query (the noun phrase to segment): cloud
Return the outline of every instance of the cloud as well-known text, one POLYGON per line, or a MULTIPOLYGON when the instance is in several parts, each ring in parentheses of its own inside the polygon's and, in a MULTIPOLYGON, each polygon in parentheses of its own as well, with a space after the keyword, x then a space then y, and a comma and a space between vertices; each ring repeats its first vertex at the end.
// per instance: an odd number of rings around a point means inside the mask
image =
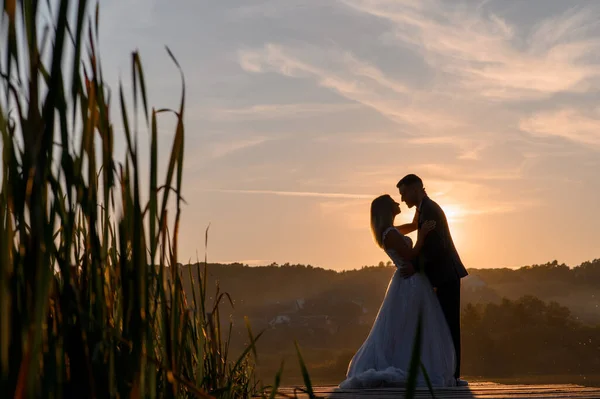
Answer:
POLYGON ((580 144, 589 145, 596 147, 600 146, 600 109, 596 109, 589 112, 586 112, 572 108, 568 108, 552 111, 542 111, 521 120, 519 126, 521 130, 528 132, 534 136, 543 137, 560 137, 580 144))
POLYGON ((229 15, 234 19, 259 18, 266 18, 273 19, 281 16, 282 12, 281 6, 281 2, 267 1, 259 4, 245 5, 229 10, 229 15))
POLYGON ((238 58, 241 67, 248 72, 276 72, 289 77, 317 77, 321 86, 328 87, 343 93, 354 93, 369 92, 368 82, 376 84, 392 92, 405 93, 409 89, 402 83, 386 77, 384 73, 375 66, 360 60, 348 52, 344 52, 334 48, 325 50, 316 47, 296 48, 287 48, 281 45, 267 43, 262 50, 245 49, 238 52, 238 58), (319 59, 326 64, 336 64, 340 67, 339 74, 333 73, 324 68, 303 61, 291 54, 297 52, 303 53, 304 57, 311 58, 315 61, 319 59), (361 79, 359 80, 349 79, 349 77, 361 79))
POLYGON ((270 120, 281 119, 304 118, 326 114, 339 113, 356 110, 364 107, 360 104, 356 103, 343 103, 339 104, 329 103, 299 103, 297 104, 263 104, 240 108, 219 108, 209 109, 201 112, 211 119, 223 121, 256 120, 270 120))
POLYGON ((314 47, 306 48, 297 48, 269 43, 260 49, 245 49, 238 52, 239 66, 246 71, 253 73, 274 73, 293 78, 311 78, 316 80, 318 85, 332 90, 345 98, 362 104, 375 110, 385 117, 397 123, 408 124, 419 129, 428 130, 459 128, 464 126, 464 121, 454 115, 439 108, 434 109, 421 106, 416 91, 412 90, 405 84, 387 76, 377 67, 359 59, 348 52, 343 52, 335 48, 323 49, 314 47))
POLYGON ((257 146, 265 142, 274 139, 264 136, 257 136, 245 138, 232 140, 230 139, 221 141, 213 142, 208 145, 209 149, 209 153, 212 159, 219 158, 230 154, 238 151, 257 146))
POLYGON ((462 152, 458 157, 458 159, 465 160, 473 160, 473 161, 482 159, 481 158, 481 153, 482 151, 490 146, 490 144, 484 143, 483 143, 471 148, 470 148, 462 152))
POLYGON ((600 75, 597 63, 593 63, 589 56, 600 49, 600 39, 589 39, 589 33, 598 27, 600 8, 594 7, 572 9, 560 15, 544 20, 532 28, 530 33, 519 30, 501 17, 490 12, 485 12, 484 7, 477 8, 453 3, 450 8, 435 0, 416 2, 389 0, 339 0, 344 4, 359 12, 381 18, 391 23, 390 31, 382 37, 384 42, 395 46, 408 46, 420 54, 429 65, 455 78, 459 87, 492 99, 515 100, 542 98, 561 92, 582 92, 590 89, 590 82, 600 75))
POLYGON ((453 203, 447 203, 442 206, 444 212, 450 223, 462 222, 469 217, 493 214, 513 212, 519 208, 512 204, 500 204, 480 205, 482 204, 466 207, 464 205, 453 203))
POLYGON ((492 134, 478 133, 477 138, 466 135, 461 135, 426 136, 411 138, 407 142, 414 145, 452 145, 460 149, 460 152, 457 158, 460 160, 467 160, 476 161, 481 159, 481 153, 486 149, 493 145, 495 140, 492 134))
POLYGON ((527 181, 527 173, 533 164, 539 161, 535 158, 526 158, 521 163, 509 166, 501 165, 495 167, 491 165, 479 164, 477 168, 473 168, 472 164, 465 162, 456 164, 450 163, 417 163, 413 165, 404 165, 400 167, 396 164, 374 166, 369 169, 364 168, 359 171, 353 171, 337 179, 342 182, 352 182, 349 184, 341 185, 339 189, 349 189, 358 187, 366 192, 382 194, 386 192, 393 196, 399 196, 395 184, 405 173, 415 173, 422 178, 428 194, 443 203, 468 204, 476 209, 483 207, 490 212, 494 209, 503 209, 521 204, 514 202, 512 197, 507 203, 502 200, 506 197, 506 187, 517 187, 522 195, 528 195, 532 193, 527 181))
POLYGON ((262 61, 259 53, 255 53, 248 51, 244 51, 239 53, 239 63, 241 67, 244 71, 255 73, 259 73, 263 72, 262 61))
POLYGON ((481 159, 481 153, 494 144, 495 138, 491 135, 480 133, 477 138, 466 135, 461 136, 457 135, 425 136, 418 137, 412 136, 408 136, 403 132, 398 132, 374 131, 372 132, 346 133, 342 132, 326 134, 312 139, 316 142, 338 142, 341 140, 351 143, 370 145, 380 145, 384 146, 395 145, 400 145, 406 147, 410 146, 416 148, 424 146, 452 146, 458 148, 459 153, 456 159, 463 160, 469 160, 473 161, 481 159))
MULTIPOLYGON (((487 215, 507 214, 523 210, 525 208, 538 205, 538 201, 532 200, 510 201, 496 201, 471 203, 467 206, 464 202, 454 200, 450 198, 441 198, 435 195, 433 198, 439 203, 450 223, 450 224, 461 223, 470 218, 487 215)), ((369 223, 369 207, 370 199, 376 197, 374 196, 367 200, 331 200, 319 202, 318 207, 323 218, 333 219, 337 225, 343 226, 349 229, 364 230, 368 229, 369 223)), ((408 210, 408 212, 402 204, 403 212, 396 220, 396 224, 402 224, 412 219, 414 210, 408 210)))
POLYGON ((264 190, 253 190, 231 189, 203 189, 203 191, 238 194, 249 194, 270 195, 281 196, 304 197, 332 198, 353 199, 370 199, 376 197, 368 194, 344 193, 316 192, 292 191, 264 190))
MULTIPOLYGON (((376 196, 372 196, 367 200, 349 200, 323 201, 318 204, 319 209, 323 217, 328 218, 334 218, 337 224, 345 226, 347 228, 363 230, 368 229, 369 223, 369 202, 376 196)), ((452 223, 462 222, 466 219, 470 217, 508 213, 520 210, 525 206, 530 206, 530 202, 525 201, 505 202, 498 201, 487 203, 478 203, 466 205, 461 202, 446 198, 440 198, 436 196, 448 219, 452 223)), ((402 213, 396 221, 397 224, 401 224, 411 219, 414 210, 402 210, 407 213, 402 213)))
POLYGON ((436 164, 432 163, 419 165, 419 168, 432 178, 471 182, 492 181, 498 181, 503 180, 507 181, 516 180, 521 180, 524 176, 524 170, 530 161, 530 159, 526 159, 520 164, 515 167, 507 168, 495 169, 488 166, 483 166, 476 170, 469 168, 464 168, 456 165, 440 164, 436 164))
POLYGON ((234 8, 228 10, 229 16, 234 20, 252 19, 256 18, 273 19, 282 18, 283 16, 297 12, 299 8, 304 8, 310 6, 314 7, 318 5, 318 3, 312 4, 299 0, 287 0, 283 2, 279 0, 255 1, 250 4, 244 4, 247 2, 240 2, 245 5, 234 8))
POLYGON ((377 196, 373 196, 363 199, 336 200, 334 201, 330 200, 319 202, 318 207, 322 217, 331 221, 337 226, 349 229, 366 230, 369 228, 370 218, 369 214, 370 210, 370 202, 377 196))
MULTIPOLYGON (((555 131, 541 126, 543 115, 536 115, 537 119, 521 120, 522 110, 499 107, 497 102, 481 101, 480 95, 486 99, 508 101, 545 100, 558 93, 591 91, 600 77, 600 68, 591 54, 600 51, 600 42, 592 34, 599 26, 600 6, 573 8, 527 27, 518 25, 489 10, 490 4, 482 3, 479 7, 428 0, 422 2, 389 0, 339 0, 338 4, 355 11, 364 20, 373 17, 387 21, 376 32, 385 32, 374 44, 380 51, 390 51, 383 46, 396 46, 392 53, 402 54, 407 48, 420 56, 430 69, 427 84, 410 78, 414 71, 404 70, 402 65, 393 74, 384 62, 364 57, 365 52, 356 47, 342 48, 335 39, 310 45, 310 40, 283 40, 279 43, 267 43, 260 47, 238 50, 238 64, 248 73, 275 74, 299 80, 313 81, 317 87, 326 88, 346 99, 371 109, 398 125, 397 133, 353 134, 330 133, 314 140, 324 142, 332 139, 359 144, 387 145, 396 143, 454 147, 452 153, 458 161, 481 162, 490 152, 505 151, 509 157, 520 157, 519 152, 540 152, 541 141, 517 144, 519 131, 536 132, 537 138, 558 135, 555 131), (502 140, 510 135, 515 145, 503 145, 502 140)), ((237 111, 225 112, 216 117, 284 119, 302 115, 310 116, 317 111, 304 104, 295 115, 293 106, 276 111, 270 106, 257 106, 237 111)), ((581 134, 568 134, 582 143, 596 143, 592 131, 593 119, 579 116, 581 134)))
POLYGON ((474 218, 478 216, 501 215, 522 211, 524 209, 540 205, 539 201, 532 199, 533 200, 515 201, 495 201, 488 203, 478 203, 467 206, 461 203, 457 203, 447 202, 443 204, 440 204, 450 224, 466 222, 465 221, 470 218, 474 218))

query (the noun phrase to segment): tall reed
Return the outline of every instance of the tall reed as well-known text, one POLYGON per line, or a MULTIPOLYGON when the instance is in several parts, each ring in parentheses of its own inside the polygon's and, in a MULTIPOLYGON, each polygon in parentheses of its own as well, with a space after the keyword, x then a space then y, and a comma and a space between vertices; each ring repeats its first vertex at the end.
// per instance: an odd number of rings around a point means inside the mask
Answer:
MULTIPOLYGON (((0 397, 98 398, 111 397, 247 397, 260 391, 254 379, 251 354, 256 339, 249 328, 250 343, 238 359, 229 358, 228 339, 221 330, 219 305, 228 295, 220 293, 213 305, 206 302, 206 274, 199 279, 192 298, 185 297, 178 265, 178 233, 181 215, 184 150, 185 85, 183 75, 181 100, 177 110, 149 108, 142 64, 138 52, 131 53, 131 92, 127 98, 121 85, 115 99, 104 80, 97 47, 99 8, 84 0, 47 2, 54 5, 51 22, 42 29, 40 8, 45 2, 34 0, 4 0, 2 16, 0 120, 3 162, 0 201, 0 397), (165 113, 175 115, 176 123, 164 181, 158 181, 158 122, 165 113), (115 159, 115 119, 111 113, 111 101, 117 101, 125 143, 124 159, 115 159), (150 134, 149 164, 142 164, 137 137, 138 118, 150 134), (141 172, 146 167, 149 172, 148 191, 142 194, 141 172)), ((181 70, 170 51, 175 66, 181 70)))

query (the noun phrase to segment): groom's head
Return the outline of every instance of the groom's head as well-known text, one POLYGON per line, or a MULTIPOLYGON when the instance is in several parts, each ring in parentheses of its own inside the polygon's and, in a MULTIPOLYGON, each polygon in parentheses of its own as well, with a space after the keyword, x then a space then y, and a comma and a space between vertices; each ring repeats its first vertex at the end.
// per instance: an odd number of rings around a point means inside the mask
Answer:
POLYGON ((401 201, 406 203, 409 208, 411 208, 419 204, 425 194, 422 180, 416 175, 412 174, 408 174, 401 179, 396 185, 398 189, 401 196, 401 201))

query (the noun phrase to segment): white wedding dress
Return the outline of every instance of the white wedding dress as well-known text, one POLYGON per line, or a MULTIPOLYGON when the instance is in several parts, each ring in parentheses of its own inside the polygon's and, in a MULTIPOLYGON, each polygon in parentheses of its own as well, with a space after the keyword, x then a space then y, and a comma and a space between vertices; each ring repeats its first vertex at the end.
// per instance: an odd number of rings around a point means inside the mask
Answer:
MULTIPOLYGON (((405 280, 398 271, 406 264, 394 249, 385 250, 397 268, 389 284, 383 301, 369 335, 351 361, 347 370, 346 379, 338 387, 351 389, 396 386, 402 387, 406 383, 418 321, 418 310, 422 311, 422 341, 421 360, 434 387, 455 386, 456 382, 454 377, 455 363, 455 352, 449 328, 432 287, 424 274, 418 272, 405 280)), ((427 386, 423 373, 419 370, 417 386, 427 386)), ((401 234, 392 226, 383 233, 384 239, 388 233, 401 234)), ((409 237, 403 237, 412 248, 412 241, 409 237)))

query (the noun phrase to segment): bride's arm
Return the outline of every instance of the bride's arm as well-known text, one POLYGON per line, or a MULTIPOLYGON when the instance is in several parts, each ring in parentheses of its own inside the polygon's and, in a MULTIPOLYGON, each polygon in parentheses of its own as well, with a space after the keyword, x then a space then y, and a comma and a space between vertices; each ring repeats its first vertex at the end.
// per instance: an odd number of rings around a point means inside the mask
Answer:
POLYGON ((416 244, 413 248, 409 247, 403 238, 401 234, 389 234, 385 237, 384 244, 386 248, 394 249, 402 258, 408 261, 412 260, 418 255, 422 248, 425 238, 429 232, 435 229, 436 221, 426 221, 419 231, 416 244))
POLYGON ((406 235, 418 229, 418 217, 419 213, 418 209, 415 213, 413 220, 411 223, 407 223, 399 226, 396 226, 396 229, 401 233, 405 235, 406 235))

